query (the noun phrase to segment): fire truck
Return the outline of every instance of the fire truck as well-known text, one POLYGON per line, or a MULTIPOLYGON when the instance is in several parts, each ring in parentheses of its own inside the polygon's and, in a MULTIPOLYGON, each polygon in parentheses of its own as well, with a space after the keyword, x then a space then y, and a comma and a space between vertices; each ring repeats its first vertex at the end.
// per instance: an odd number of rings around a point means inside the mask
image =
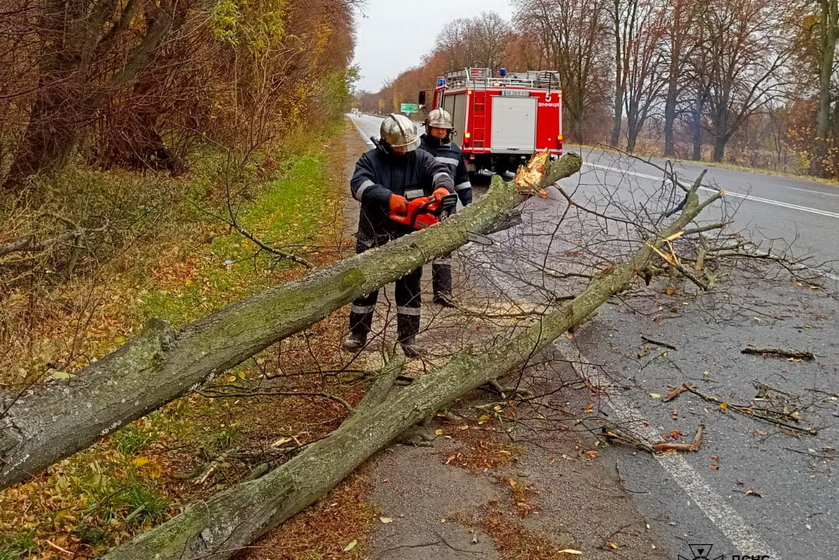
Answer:
MULTIPOLYGON (((470 171, 502 173, 515 170, 535 153, 548 149, 553 157, 561 156, 563 146, 562 123, 562 94, 558 72, 552 71, 534 71, 508 73, 502 68, 496 73, 487 68, 467 68, 463 70, 449 72, 438 78, 430 109, 442 108, 450 112, 453 118, 455 140, 462 148, 470 171)), ((425 105, 426 92, 420 92, 419 103, 425 105)))

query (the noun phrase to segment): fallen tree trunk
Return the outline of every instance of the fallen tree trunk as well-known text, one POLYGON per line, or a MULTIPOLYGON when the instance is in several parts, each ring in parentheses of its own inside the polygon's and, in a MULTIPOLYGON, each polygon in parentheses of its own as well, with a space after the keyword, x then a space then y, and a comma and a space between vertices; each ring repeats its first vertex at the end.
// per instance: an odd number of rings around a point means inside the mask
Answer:
MULTIPOLYGON (((486 196, 439 225, 402 238, 383 247, 341 261, 329 267, 309 273, 300 280, 269 289, 178 329, 161 320, 150 320, 142 331, 113 353, 83 369, 69 380, 55 380, 17 395, 0 394, 0 488, 33 476, 49 465, 88 446, 109 433, 184 394, 280 340, 315 323, 357 297, 388 284, 429 261, 453 251, 467 242, 469 233, 487 233, 497 227, 524 199, 512 184, 496 179, 486 196)), ((546 177, 547 185, 578 172, 582 160, 575 154, 569 154, 549 165, 546 177)))
POLYGON ((422 377, 406 388, 388 394, 377 387, 378 402, 374 404, 366 399, 340 427, 324 439, 313 444, 299 455, 262 478, 236 485, 207 500, 191 505, 180 515, 105 555, 103 560, 133 560, 139 558, 172 559, 225 559, 322 496, 367 459, 407 429, 470 390, 504 375, 521 369, 536 355, 569 329, 581 323, 613 295, 629 288, 637 271, 646 269, 657 248, 669 237, 683 230, 703 208, 721 196, 716 195, 700 203, 697 194, 700 181, 688 193, 687 202, 680 216, 656 236, 647 240, 627 262, 613 265, 595 276, 584 291, 569 302, 544 316, 541 320, 513 339, 493 346, 488 353, 478 355, 460 354, 440 370, 422 377))

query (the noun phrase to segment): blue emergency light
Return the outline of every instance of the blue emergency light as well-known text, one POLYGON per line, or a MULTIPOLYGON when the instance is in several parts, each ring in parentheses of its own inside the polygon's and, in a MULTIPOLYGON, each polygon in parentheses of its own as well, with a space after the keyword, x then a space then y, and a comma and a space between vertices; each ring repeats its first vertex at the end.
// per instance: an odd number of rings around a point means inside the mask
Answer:
POLYGON ((438 87, 446 85, 446 78, 438 78, 437 83, 437 85, 438 87))
POLYGON ((506 68, 502 67, 499 70, 499 74, 502 78, 506 76, 507 70, 506 72, 506 68))

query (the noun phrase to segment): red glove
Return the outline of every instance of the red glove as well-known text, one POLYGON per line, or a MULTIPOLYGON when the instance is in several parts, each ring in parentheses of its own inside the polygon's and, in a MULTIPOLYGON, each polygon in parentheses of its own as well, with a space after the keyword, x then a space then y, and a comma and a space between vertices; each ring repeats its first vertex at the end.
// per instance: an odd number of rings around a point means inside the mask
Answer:
POLYGON ((392 212, 399 214, 407 214, 407 199, 403 196, 395 194, 392 194, 388 200, 389 208, 392 212))
POLYGON ((432 196, 439 202, 443 199, 443 197, 449 194, 450 194, 450 192, 447 188, 443 187, 439 187, 433 192, 432 196))

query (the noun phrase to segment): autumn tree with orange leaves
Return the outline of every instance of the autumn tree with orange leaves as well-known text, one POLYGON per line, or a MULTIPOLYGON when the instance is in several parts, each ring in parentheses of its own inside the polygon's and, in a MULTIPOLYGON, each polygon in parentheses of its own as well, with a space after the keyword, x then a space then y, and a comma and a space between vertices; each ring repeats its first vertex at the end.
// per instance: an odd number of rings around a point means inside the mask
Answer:
POLYGON ((257 3, 227 0, 211 4, 196 1, 144 0, 45 0, 14 0, 0 19, 0 57, 5 63, 0 70, 0 125, 0 167, 6 192, 19 190, 29 175, 59 173, 76 153, 99 166, 153 167, 178 172, 186 167, 191 148, 208 139, 247 153, 303 123, 324 122, 346 110, 354 72, 348 68, 353 48, 352 28, 354 0, 265 0, 257 3))

